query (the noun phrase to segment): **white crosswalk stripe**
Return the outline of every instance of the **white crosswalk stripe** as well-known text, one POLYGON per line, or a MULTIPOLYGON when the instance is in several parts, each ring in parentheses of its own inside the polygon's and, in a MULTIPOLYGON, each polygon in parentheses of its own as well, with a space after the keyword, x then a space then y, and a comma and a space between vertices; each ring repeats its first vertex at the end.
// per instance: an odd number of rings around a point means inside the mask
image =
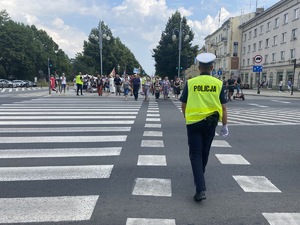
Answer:
MULTIPOLYGON (((81 99, 72 100, 44 98, 0 105, 0 144, 0 160, 12 160, 16 159, 29 160, 36 158, 44 158, 43 165, 18 166, 0 167, 0 182, 28 182, 72 180, 99 179, 109 179, 113 170, 114 164, 98 165, 94 163, 87 165, 47 165, 46 158, 59 158, 86 157, 87 161, 93 157, 115 157, 120 156, 122 150, 121 143, 127 141, 127 132, 131 132, 131 126, 134 122, 141 106, 139 103, 122 106, 117 102, 110 102, 99 106, 98 99, 93 100, 81 99), (87 147, 86 143, 101 143, 101 147, 87 147), (50 148, 38 147, 47 143, 51 144, 50 148), (72 143, 80 143, 80 145, 73 147, 72 143), (6 148, 13 145, 17 148, 6 148), (51 127, 51 125, 59 125, 59 127, 51 127), (69 148, 62 148, 66 144, 69 148), (104 132, 113 132, 108 135, 104 132)), ((0 223, 24 223, 33 222, 38 223, 47 222, 80 221, 90 220, 99 196, 95 195, 88 196, 60 196, 56 197, 40 196, 17 198, 0 198, 0 223)), ((152 164, 163 164, 164 160, 152 158, 152 164)), ((143 156, 140 160, 141 165, 145 165, 148 161, 143 156)), ((144 135, 160 135, 154 131, 144 135)))

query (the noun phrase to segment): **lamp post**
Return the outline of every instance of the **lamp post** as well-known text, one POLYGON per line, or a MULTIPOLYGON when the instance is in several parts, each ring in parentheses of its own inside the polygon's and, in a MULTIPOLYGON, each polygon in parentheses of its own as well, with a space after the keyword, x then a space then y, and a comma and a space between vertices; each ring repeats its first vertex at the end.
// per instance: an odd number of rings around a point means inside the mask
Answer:
POLYGON ((179 31, 176 27, 173 31, 172 40, 175 41, 176 41, 177 37, 175 34, 175 32, 177 32, 179 37, 179 45, 178 50, 179 54, 178 65, 178 77, 180 77, 180 73, 181 65, 180 67, 181 62, 181 58, 182 42, 182 35, 184 35, 184 41, 186 41, 190 38, 189 37, 187 30, 183 29, 182 28, 182 21, 180 18, 180 22, 179 31))
MULTIPOLYGON (((106 29, 102 29, 102 25, 101 27, 102 22, 100 19, 98 27, 98 36, 99 34, 98 39, 99 46, 100 62, 100 74, 102 77, 103 73, 102 56, 103 42, 103 38, 104 38, 108 41, 110 40, 110 36, 106 34, 106 29)), ((90 36, 95 39, 98 38, 93 34, 90 36)))

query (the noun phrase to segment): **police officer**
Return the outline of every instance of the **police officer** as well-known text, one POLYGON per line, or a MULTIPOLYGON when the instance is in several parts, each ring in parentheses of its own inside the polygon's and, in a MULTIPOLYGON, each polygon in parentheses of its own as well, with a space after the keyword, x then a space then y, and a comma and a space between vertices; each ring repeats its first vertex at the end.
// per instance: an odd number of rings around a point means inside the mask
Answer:
POLYGON ((83 95, 82 92, 83 86, 82 88, 83 84, 82 78, 82 74, 80 71, 79 73, 76 77, 77 92, 77 95, 79 95, 79 89, 81 93, 81 95, 83 95))
POLYGON ((218 125, 218 121, 222 121, 221 135, 226 136, 228 135, 226 102, 222 81, 210 75, 213 68, 213 63, 216 57, 214 54, 208 53, 202 53, 197 56, 197 60, 199 61, 199 65, 200 75, 188 80, 184 88, 183 93, 180 99, 182 103, 182 109, 186 122, 190 158, 196 189, 196 193, 194 196, 194 200, 198 202, 206 199, 205 193, 206 189, 204 174, 212 142, 215 135, 216 126, 218 125))

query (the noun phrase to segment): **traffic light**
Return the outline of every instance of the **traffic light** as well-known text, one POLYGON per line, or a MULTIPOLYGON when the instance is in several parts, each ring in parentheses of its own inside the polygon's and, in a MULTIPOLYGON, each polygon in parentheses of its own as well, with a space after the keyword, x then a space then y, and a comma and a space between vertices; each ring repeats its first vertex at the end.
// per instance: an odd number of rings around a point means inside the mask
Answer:
POLYGON ((53 65, 52 61, 50 59, 49 61, 49 67, 52 67, 53 65))

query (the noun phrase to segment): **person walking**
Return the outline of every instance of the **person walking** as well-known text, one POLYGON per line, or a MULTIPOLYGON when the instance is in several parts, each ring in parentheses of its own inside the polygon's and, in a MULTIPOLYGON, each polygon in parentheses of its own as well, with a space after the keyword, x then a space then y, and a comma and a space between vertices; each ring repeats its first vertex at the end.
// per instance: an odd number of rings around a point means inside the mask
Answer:
POLYGON ((82 74, 80 71, 79 73, 76 77, 77 92, 77 97, 79 94, 79 90, 82 96, 83 94, 82 92, 83 88, 83 82, 82 78, 83 80, 82 75, 82 74))
POLYGON ((65 73, 62 73, 61 79, 61 83, 60 94, 63 92, 65 96, 66 84, 67 84, 66 81, 65 73))
POLYGON ((116 95, 119 95, 120 97, 121 93, 121 89, 122 81, 119 75, 117 74, 115 78, 114 79, 114 84, 116 88, 116 95))
POLYGON ((159 81, 159 79, 156 79, 154 84, 154 88, 155 98, 157 102, 160 96, 161 89, 161 85, 159 81))
POLYGON ((279 92, 282 92, 283 91, 282 86, 283 88, 283 81, 281 79, 279 82, 279 92))
POLYGON ((165 77, 164 81, 163 82, 163 86, 162 84, 163 88, 162 86, 164 98, 166 100, 169 96, 169 92, 171 85, 170 81, 169 81, 168 77, 165 77))
POLYGON ((138 97, 138 93, 140 88, 141 83, 140 78, 138 74, 135 74, 134 78, 132 80, 133 90, 133 94, 136 101, 137 101, 138 97))
POLYGON ((175 96, 175 100, 178 100, 178 98, 180 94, 180 90, 181 82, 179 77, 177 77, 174 83, 173 91, 175 96))
POLYGON ((129 82, 127 75, 125 78, 125 79, 122 84, 123 84, 124 94, 126 102, 128 99, 128 94, 131 88, 130 84, 130 80, 129 82))
POLYGON ((205 193, 206 189, 204 174, 207 163, 211 145, 215 135, 215 131, 219 121, 222 121, 221 135, 225 137, 228 135, 227 118, 226 101, 224 93, 222 81, 210 75, 213 68, 213 63, 216 57, 213 53, 203 53, 198 55, 196 59, 199 61, 199 65, 200 75, 188 80, 185 86, 180 100, 182 103, 182 111, 185 118, 186 124, 190 159, 196 188, 196 193, 193 198, 197 202, 206 199, 205 193))
POLYGON ((103 88, 103 79, 102 78, 98 73, 97 78, 97 82, 96 80, 97 86, 97 90, 98 96, 102 96, 103 88))
POLYGON ((145 101, 148 101, 149 99, 150 92, 151 86, 151 81, 150 77, 146 77, 146 80, 144 84, 144 93, 145 101))

